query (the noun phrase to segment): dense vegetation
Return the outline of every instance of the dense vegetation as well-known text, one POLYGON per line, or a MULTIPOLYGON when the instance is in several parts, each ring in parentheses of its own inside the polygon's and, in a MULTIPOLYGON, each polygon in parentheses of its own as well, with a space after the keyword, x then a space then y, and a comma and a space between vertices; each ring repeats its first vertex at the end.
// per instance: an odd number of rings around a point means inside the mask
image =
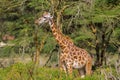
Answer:
MULTIPOLYGON (((0 56, 1 58, 6 57, 20 57, 24 58, 26 54, 27 55, 31 56, 33 59, 35 54, 46 54, 51 56, 52 54, 52 58, 51 61, 57 61, 56 57, 57 57, 60 50, 54 38, 48 25, 46 24, 41 26, 37 26, 34 24, 34 20, 40 16, 41 16, 44 11, 48 11, 49 12, 53 15, 56 22, 56 23, 61 30, 64 34, 70 36, 74 42, 77 46, 85 49, 92 55, 94 55, 94 60, 96 64, 94 64, 95 67, 99 67, 101 66, 108 70, 109 72, 110 67, 108 69, 108 63, 109 65, 110 66, 112 65, 114 77, 118 77, 118 72, 115 72, 114 60, 109 63, 109 56, 112 55, 112 57, 116 55, 120 55, 120 0, 2 0, 4 1, 0 1, 0 45, 3 41, 7 45, 2 47, 1 44, 0 46, 0 56)), ((11 76, 11 78, 7 77, 2 74, 5 73, 6 76, 10 72, 12 76, 12 74, 18 73, 18 74, 14 75, 20 77, 23 72, 14 72, 14 68, 15 66, 15 71, 18 70, 16 66, 20 66, 20 64, 17 64, 6 68, 5 70, 1 68, 0 71, 0 80, 18 80, 17 78, 15 79, 11 76), (4 76, 2 79, 1 75, 2 75, 4 76)), ((34 75, 34 79, 39 80, 39 79, 43 78, 47 80, 43 72, 43 76, 40 76, 41 72, 40 69, 46 70, 44 71, 49 73, 53 72, 47 68, 39 68, 38 72, 34 75), (36 74, 38 75, 38 79, 37 79, 36 74)), ((22 79, 18 78, 21 80, 25 80, 28 79, 30 75, 29 71, 26 71, 26 65, 22 64, 20 68, 25 69, 26 73, 26 78, 22 79)), ((48 76, 56 80, 58 76, 59 77, 56 73, 60 73, 55 69, 52 74, 48 76)), ((94 78, 91 77, 91 80, 95 80, 96 76, 97 73, 100 74, 98 69, 98 73, 95 69, 95 75, 93 75, 94 78)), ((119 61, 119 57, 118 56, 114 59, 119 61)), ((64 77, 66 76, 62 75, 60 75, 64 77)), ((104 70, 103 73, 104 75, 104 70)))
POLYGON ((88 76, 84 77, 86 78, 80 79, 78 72, 77 74, 77 71, 74 71, 73 74, 75 76, 69 77, 71 76, 65 76, 67 75, 63 72, 58 70, 60 69, 56 68, 52 68, 42 67, 36 67, 33 65, 35 64, 31 62, 26 64, 20 63, 18 63, 4 69, 5 68, 0 68, 0 80, 103 80, 108 79, 108 80, 112 79, 115 80, 119 80, 119 75, 116 74, 116 70, 114 68, 110 69, 112 68, 101 68, 96 70, 93 74, 94 75, 88 76))

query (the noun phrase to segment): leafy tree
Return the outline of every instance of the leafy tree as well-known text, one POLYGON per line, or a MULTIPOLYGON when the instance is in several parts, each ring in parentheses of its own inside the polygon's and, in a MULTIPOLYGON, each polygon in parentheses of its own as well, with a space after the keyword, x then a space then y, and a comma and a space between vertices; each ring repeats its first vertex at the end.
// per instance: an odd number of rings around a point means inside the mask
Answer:
MULTIPOLYGON (((22 57, 25 53, 32 54, 37 51, 39 55, 40 54, 40 50, 39 50, 42 40, 44 44, 42 51, 41 49, 41 53, 50 53, 52 49, 53 50, 56 45, 56 43, 54 39, 51 35, 51 31, 47 24, 39 27, 38 27, 34 25, 34 20, 40 16, 44 11, 48 11, 51 12, 55 19, 56 23, 63 33, 71 37, 76 45, 80 47, 85 48, 91 53, 95 53, 97 57, 97 62, 95 62, 100 64, 101 66, 104 61, 105 57, 107 51, 110 51, 110 46, 115 46, 119 47, 120 44, 119 41, 120 36, 119 35, 120 27, 119 29, 120 23, 119 25, 120 17, 120 11, 119 6, 120 8, 120 4, 119 0, 68 0, 18 0, 14 0, 8 1, 10 0, 3 0, 5 1, 0 1, 0 25, 1 23, 0 30, 0 41, 2 41, 2 36, 5 34, 10 34, 15 36, 15 40, 11 41, 7 41, 7 43, 11 43, 15 44, 14 47, 5 47, 0 50, 3 53, 8 53, 6 52, 12 50, 11 53, 22 53, 22 57), (45 37, 48 33, 48 37, 44 40, 44 35, 45 37), (2 51, 4 50, 5 52, 2 51)), ((112 47, 112 51, 116 50, 116 48, 112 47)))

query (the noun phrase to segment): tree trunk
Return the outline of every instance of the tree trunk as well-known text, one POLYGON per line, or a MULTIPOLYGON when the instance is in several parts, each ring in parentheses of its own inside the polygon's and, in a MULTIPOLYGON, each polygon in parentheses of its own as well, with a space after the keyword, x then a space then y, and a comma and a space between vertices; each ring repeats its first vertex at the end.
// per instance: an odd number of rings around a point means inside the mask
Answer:
MULTIPOLYGON (((92 31, 92 32, 95 36, 96 44, 95 42, 96 47, 95 45, 96 57, 95 66, 97 66, 98 67, 103 65, 103 63, 106 63, 106 58, 105 54, 108 42, 110 38, 110 36, 105 34, 106 29, 102 31, 101 29, 102 33, 99 31, 97 29, 94 24, 92 24, 91 22, 90 27, 92 31)), ((111 32, 110 33, 111 35, 111 32)))
POLYGON ((95 64, 97 67, 100 63, 100 54, 99 47, 100 49, 98 42, 96 45, 95 51, 96 49, 96 60, 95 64))
POLYGON ((34 36, 34 38, 36 49, 36 51, 34 55, 35 55, 34 59, 35 57, 34 61, 36 65, 37 64, 39 63, 39 52, 40 54, 39 49, 38 42, 37 31, 34 33, 35 38, 34 36))
POLYGON ((44 45, 44 43, 48 35, 47 34, 39 44, 37 33, 38 35, 38 31, 36 30, 34 34, 34 41, 36 49, 36 51, 33 57, 35 59, 33 59, 35 63, 35 64, 39 64, 40 60, 40 52, 42 49, 44 45))
POLYGON ((22 52, 21 59, 24 60, 25 48, 26 47, 22 46, 22 52))

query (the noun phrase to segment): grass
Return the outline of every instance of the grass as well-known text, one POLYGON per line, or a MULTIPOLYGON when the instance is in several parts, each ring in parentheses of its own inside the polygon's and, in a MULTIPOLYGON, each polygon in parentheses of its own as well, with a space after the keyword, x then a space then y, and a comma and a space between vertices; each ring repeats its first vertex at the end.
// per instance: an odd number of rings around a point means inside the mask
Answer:
MULTIPOLYGON (((116 57, 114 54, 114 57, 110 57, 110 61, 108 60, 109 61, 108 64, 110 65, 105 66, 107 65, 100 67, 102 68, 96 68, 98 69, 94 70, 92 75, 90 76, 85 76, 85 78, 81 79, 79 75, 77 70, 74 70, 73 75, 72 77, 66 75, 64 72, 60 71, 58 67, 40 67, 36 66, 33 62, 29 61, 25 62, 24 60, 24 62, 20 61, 11 65, 11 66, 6 67, 6 65, 4 68, 0 68, 0 80, 106 80, 104 79, 109 80, 119 80, 120 78, 119 76, 120 72, 119 70, 120 66, 120 65, 116 65, 117 54, 116 57)), ((43 58, 42 62, 44 60, 43 58)), ((119 61, 118 63, 120 63, 119 61)))
POLYGON ((73 77, 65 76, 67 75, 63 72, 58 69, 60 68, 55 68, 41 67, 37 67, 34 65, 35 64, 31 62, 26 64, 20 63, 12 64, 14 65, 10 66, 5 68, 0 68, 0 80, 104 80, 103 77, 104 76, 101 76, 99 71, 96 70, 92 76, 87 76, 83 79, 79 79, 81 78, 79 77, 77 71, 74 71, 73 77))
MULTIPOLYGON (((119 75, 120 73, 119 68, 117 71, 116 67, 117 69, 117 65, 114 63, 116 62, 114 58, 114 61, 111 57, 110 60, 111 60, 108 66, 103 66, 100 68, 96 68, 98 69, 94 70, 92 75, 90 76, 85 76, 85 78, 81 79, 79 75, 77 70, 74 70, 73 75, 72 77, 68 76, 62 71, 60 71, 58 67, 40 67, 36 66, 33 62, 29 61, 26 63, 27 62, 22 63, 24 62, 18 62, 10 66, 4 68, 0 68, 0 80, 106 80, 104 79, 109 80, 118 80, 120 79, 119 75)), ((119 64, 118 67, 120 68, 119 64)))

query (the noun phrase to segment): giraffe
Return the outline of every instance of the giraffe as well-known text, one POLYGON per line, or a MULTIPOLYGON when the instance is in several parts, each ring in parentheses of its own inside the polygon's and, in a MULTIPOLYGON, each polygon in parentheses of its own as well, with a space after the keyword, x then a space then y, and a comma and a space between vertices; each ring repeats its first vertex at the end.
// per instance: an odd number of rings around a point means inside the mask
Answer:
POLYGON ((79 72, 81 77, 83 78, 85 75, 84 76, 85 72, 87 76, 88 75, 91 75, 92 69, 92 58, 85 49, 80 48, 75 45, 74 44, 71 38, 67 36, 64 35, 59 29, 56 25, 53 19, 53 18, 50 13, 46 12, 44 12, 42 16, 42 17, 39 18, 35 20, 35 24, 38 25, 45 23, 49 23, 50 27, 52 31, 53 35, 58 43, 61 49, 59 64, 61 70, 62 69, 67 73, 71 75, 73 71, 74 68, 78 69, 79 72))

